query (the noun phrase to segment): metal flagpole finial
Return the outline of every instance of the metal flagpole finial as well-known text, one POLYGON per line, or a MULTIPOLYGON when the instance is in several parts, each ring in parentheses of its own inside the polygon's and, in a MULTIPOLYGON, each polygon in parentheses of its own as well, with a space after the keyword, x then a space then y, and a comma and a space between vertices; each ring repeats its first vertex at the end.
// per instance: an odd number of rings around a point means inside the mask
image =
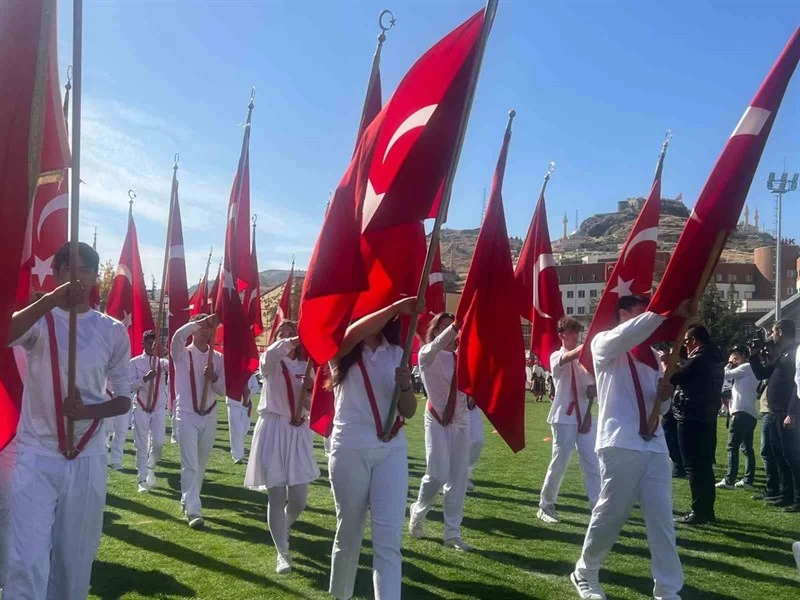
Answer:
POLYGON ((671 130, 668 129, 666 132, 664 141, 662 145, 662 152, 664 152, 669 145, 672 135, 671 130))
POLYGON ((250 100, 248 107, 251 111, 254 107, 254 102, 256 91, 256 89, 254 85, 251 89, 251 93, 250 100))
POLYGON ((511 109, 508 114, 508 120, 506 130, 506 135, 509 135, 511 131, 512 122, 516 116, 516 111, 513 109, 511 109))
POLYGON ((548 166, 546 172, 545 176, 545 180, 549 180, 551 176, 555 169, 555 162, 551 161, 548 166))
POLYGON ((251 219, 253 232, 255 232, 257 219, 257 214, 253 214, 251 219))
POLYGON ((383 44, 386 38, 385 33, 389 30, 394 27, 396 23, 396 19, 391 11, 387 9, 385 9, 380 12, 378 19, 378 23, 381 30, 382 30, 378 37, 379 44, 383 44), (388 17, 388 24, 384 24, 384 17, 388 17))
POLYGON ((178 168, 179 160, 180 158, 179 153, 176 152, 174 156, 174 167, 173 167, 176 171, 178 168))
POLYGON ((73 68, 70 64, 67 68, 67 82, 65 86, 68 91, 72 88, 72 76, 73 68))
POLYGON ((129 205, 132 207, 134 201, 137 196, 133 189, 129 189, 128 192, 129 201, 129 205))

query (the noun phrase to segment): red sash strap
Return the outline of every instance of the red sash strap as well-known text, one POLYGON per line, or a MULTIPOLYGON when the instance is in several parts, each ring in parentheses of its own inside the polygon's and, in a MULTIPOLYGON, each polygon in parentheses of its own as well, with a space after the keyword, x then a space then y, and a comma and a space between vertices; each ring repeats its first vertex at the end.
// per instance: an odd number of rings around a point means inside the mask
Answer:
POLYGON ((578 429, 580 431, 583 426, 582 418, 580 413, 579 398, 578 399, 577 381, 574 361, 570 363, 571 385, 572 402, 568 406, 566 413, 567 415, 571 415, 575 412, 578 429))
POLYGON ((52 380, 56 418, 59 450, 66 459, 71 460, 77 457, 97 430, 100 424, 100 419, 94 419, 71 453, 67 451, 65 425, 63 411, 63 392, 61 384, 57 341, 53 316, 49 311, 45 316, 48 331, 52 380))
POLYGON ((445 408, 443 418, 439 415, 429 399, 427 403, 427 408, 440 425, 445 426, 450 424, 454 415, 457 397, 457 383, 456 370, 457 362, 455 352, 453 356, 454 361, 453 366, 453 373, 447 401, 445 408))
POLYGON ((284 378, 287 390, 287 396, 291 413, 290 423, 294 426, 301 426, 305 421, 305 416, 298 416, 296 410, 296 404, 294 387, 292 379, 292 375, 284 361, 282 359, 280 362, 282 374, 284 378))
POLYGON ((649 429, 648 422, 648 415, 644 400, 643 393, 639 377, 635 367, 634 361, 630 353, 626 354, 635 391, 640 421, 639 432, 642 437, 648 440, 653 436, 649 429))
POLYGON ((155 378, 155 387, 153 395, 153 403, 151 408, 149 410, 141 401, 138 392, 136 396, 136 400, 140 407, 146 412, 150 414, 154 412, 157 404, 160 384, 161 372, 161 364, 160 359, 157 359, 156 373, 155 378))
MULTIPOLYGON (((205 411, 201 411, 199 407, 195 380, 195 376, 192 353, 190 350, 187 350, 189 358, 189 373, 193 407, 195 413, 201 416, 207 416, 217 405, 216 398, 211 405, 205 411)), ((209 352, 213 351, 209 345, 209 352)))
MULTIPOLYGON (((370 379, 361 357, 359 357, 357 363, 360 369, 374 419, 377 435, 379 439, 384 440, 385 436, 383 425, 370 379)), ((391 429, 388 440, 390 440, 394 438, 404 424, 404 420, 398 415, 391 429)))

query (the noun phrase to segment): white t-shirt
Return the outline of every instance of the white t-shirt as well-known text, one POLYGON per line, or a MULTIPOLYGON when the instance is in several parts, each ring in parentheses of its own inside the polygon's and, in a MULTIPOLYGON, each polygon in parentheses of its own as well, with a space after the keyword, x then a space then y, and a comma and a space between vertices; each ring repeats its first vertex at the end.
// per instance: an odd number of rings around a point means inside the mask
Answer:
MULTIPOLYGON (((152 358, 143 352, 142 354, 130 360, 131 375, 132 379, 131 388, 135 398, 132 399, 134 403, 134 410, 143 410, 142 406, 147 406, 149 399, 151 382, 154 387, 157 383, 155 378, 150 382, 145 382, 144 377, 151 369, 155 362, 152 358)), ((166 410, 169 402, 169 386, 167 377, 169 372, 169 363, 167 359, 159 359, 161 368, 160 379, 158 386, 158 395, 153 412, 166 410)))
POLYGON ((305 402, 305 395, 302 388, 302 381, 308 362, 295 359, 290 359, 288 355, 294 347, 292 341, 288 339, 280 339, 269 346, 262 355, 260 359, 260 369, 264 383, 258 408, 259 414, 263 416, 267 413, 285 416, 291 420, 293 416, 289 401, 287 386, 281 365, 281 361, 286 365, 292 384, 295 405, 305 402))
POLYGON ((563 347, 552 353, 550 361, 555 388, 555 394, 547 420, 548 423, 552 423, 578 425, 577 411, 573 410, 572 414, 566 414, 573 401, 572 380, 572 373, 574 370, 577 389, 578 404, 581 418, 583 420, 589 405, 589 399, 587 395, 587 387, 595 383, 591 374, 581 365, 577 359, 565 364, 559 364, 561 355, 568 351, 563 347))
MULTIPOLYGON (((78 314, 77 337, 77 362, 76 383, 83 403, 87 405, 100 404, 110 400, 106 394, 106 379, 117 396, 131 397, 130 358, 130 343, 126 327, 117 320, 93 310, 78 314)), ((63 398, 57 399, 53 387, 48 327, 44 316, 10 345, 22 347, 27 353, 27 370, 23 381, 24 387, 20 419, 17 432, 17 447, 45 456, 62 456, 59 450, 55 401, 63 402, 63 398)), ((69 312, 56 307, 52 312, 58 350, 61 393, 65 398, 67 391, 69 312)), ((96 432, 82 450, 81 456, 102 455, 106 452, 103 437, 96 432)), ((77 420, 75 424, 74 442, 76 446, 92 424, 92 420, 77 420)))
MULTIPOLYGON (((422 380, 428 395, 428 399, 440 418, 443 418, 450 392, 452 380, 455 372, 454 367, 456 356, 454 352, 445 350, 458 336, 456 329, 451 325, 439 334, 433 342, 423 345, 420 349, 418 354, 422 380)), ((462 391, 457 391, 453 416, 449 426, 460 428, 469 428, 469 420, 467 404, 467 396, 462 391)))
POLYGON ((192 358, 198 409, 200 406, 204 380, 204 369, 207 364, 209 351, 213 351, 212 364, 213 368, 218 377, 217 381, 209 384, 206 400, 206 410, 216 401, 216 396, 224 396, 226 392, 223 356, 209 347, 206 352, 202 352, 193 344, 187 348, 186 343, 188 339, 200 326, 195 322, 189 322, 175 332, 170 349, 175 373, 176 415, 182 419, 193 419, 216 418, 216 411, 212 411, 207 415, 200 415, 194 411, 190 374, 190 353, 192 358))
MULTIPOLYGON (((607 331, 599 333, 592 341, 591 345, 598 392, 599 411, 596 450, 608 447, 614 447, 659 453, 668 453, 663 431, 660 421, 653 438, 646 442, 639 434, 640 418, 636 394, 628 360, 628 353, 640 344, 646 341, 666 318, 651 312, 645 312, 640 315, 607 331)), ((633 362, 640 382, 646 412, 648 417, 655 402, 658 383, 661 376, 660 370, 655 370, 634 358, 633 362)), ((663 415, 669 407, 669 402, 664 401, 661 406, 663 415)))
POLYGON ((730 413, 744 412, 758 419, 757 407, 756 409, 758 380, 755 376, 749 363, 744 363, 731 369, 725 368, 724 375, 725 380, 733 380, 731 391, 730 413))
MULTIPOLYGON (((406 447, 406 437, 403 427, 389 443, 379 439, 375 421, 360 369, 356 362, 349 370, 344 380, 334 388, 335 402, 335 414, 331 439, 331 449, 365 449, 379 447, 406 447)), ((401 347, 389 344, 384 340, 373 353, 365 344, 362 351, 362 359, 373 389, 381 422, 383 427, 390 406, 395 384, 395 372, 401 361, 403 352, 401 347)))

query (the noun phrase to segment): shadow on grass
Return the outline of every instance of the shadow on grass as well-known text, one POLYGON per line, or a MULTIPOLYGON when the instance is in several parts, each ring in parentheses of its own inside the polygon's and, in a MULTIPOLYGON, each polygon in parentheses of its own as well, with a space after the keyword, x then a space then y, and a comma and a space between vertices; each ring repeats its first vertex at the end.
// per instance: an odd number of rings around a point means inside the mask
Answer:
POLYGON ((177 581, 173 576, 158 570, 140 570, 113 563, 101 561, 94 561, 92 572, 90 593, 96 595, 102 600, 118 600, 128 593, 134 593, 142 597, 152 597, 157 598, 172 597, 193 598, 197 597, 197 591, 177 581))

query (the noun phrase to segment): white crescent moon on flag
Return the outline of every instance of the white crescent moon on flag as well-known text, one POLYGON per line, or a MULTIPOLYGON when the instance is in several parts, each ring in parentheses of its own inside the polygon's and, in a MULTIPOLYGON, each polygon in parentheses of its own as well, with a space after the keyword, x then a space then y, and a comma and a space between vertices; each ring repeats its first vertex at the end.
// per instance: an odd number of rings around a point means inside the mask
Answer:
POLYGON ((170 247, 169 260, 177 259, 185 260, 185 254, 183 245, 176 245, 170 247))
POLYGON ((37 240, 41 235, 41 230, 44 223, 49 216, 59 210, 68 210, 68 198, 67 194, 62 194, 57 196, 48 202, 43 209, 39 217, 39 220, 37 226, 37 240))
POLYGON ((437 273, 431 273, 429 277, 429 281, 428 285, 430 286, 435 284, 438 283, 442 283, 444 282, 444 278, 443 273, 439 272, 437 273))
POLYGON ((552 254, 541 254, 538 258, 533 270, 533 305, 536 312, 543 317, 552 319, 553 317, 545 313, 540 309, 539 302, 539 276, 541 272, 548 268, 555 267, 556 265, 554 258, 552 254))
POLYGON ((658 240, 659 231, 658 227, 651 227, 643 230, 637 233, 631 241, 631 242, 627 247, 623 258, 623 262, 626 262, 628 256, 635 246, 645 241, 657 242, 658 240))
POLYGON ((132 286, 132 273, 130 269, 125 265, 119 263, 116 273, 115 278, 120 276, 124 276, 129 282, 132 286))

